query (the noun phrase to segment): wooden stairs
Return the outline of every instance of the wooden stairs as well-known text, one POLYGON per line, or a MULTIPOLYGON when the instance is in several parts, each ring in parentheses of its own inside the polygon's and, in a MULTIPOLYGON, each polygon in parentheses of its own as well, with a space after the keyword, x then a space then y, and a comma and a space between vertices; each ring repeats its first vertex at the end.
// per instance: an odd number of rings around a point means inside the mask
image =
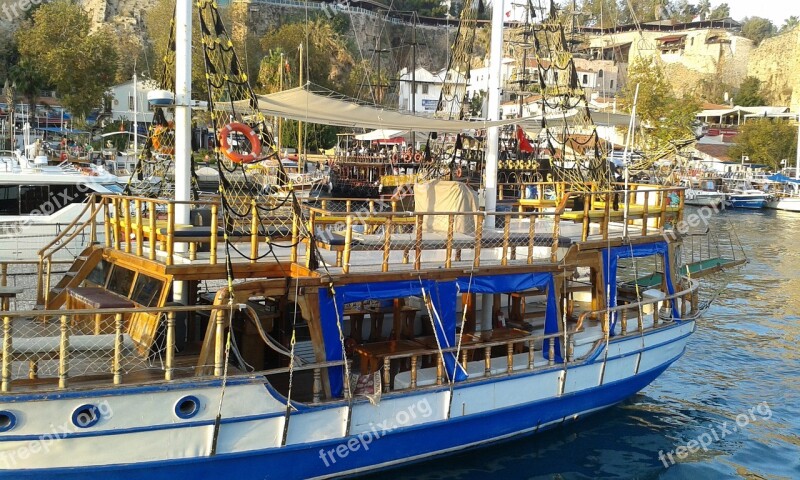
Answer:
POLYGON ((41 303, 37 303, 36 309, 54 310, 63 306, 66 301, 68 287, 78 286, 83 282, 102 259, 104 250, 102 246, 98 245, 91 245, 78 255, 69 269, 63 276, 56 285, 51 288, 41 303))

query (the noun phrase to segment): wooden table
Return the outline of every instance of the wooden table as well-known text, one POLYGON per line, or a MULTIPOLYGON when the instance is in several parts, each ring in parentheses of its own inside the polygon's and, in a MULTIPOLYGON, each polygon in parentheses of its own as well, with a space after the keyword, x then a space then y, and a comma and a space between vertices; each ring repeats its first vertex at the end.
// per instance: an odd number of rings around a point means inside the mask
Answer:
POLYGON ((426 348, 416 341, 406 340, 390 340, 388 341, 365 344, 356 346, 354 352, 358 354, 360 358, 361 375, 369 374, 379 370, 382 366, 384 362, 384 358, 389 355, 412 353, 417 351, 423 352, 426 348))
POLYGON ((10 308, 10 300, 20 294, 23 293, 24 289, 20 287, 12 287, 4 286, 0 288, 0 311, 8 311, 10 308))
MULTIPOLYGON (((122 296, 100 287, 68 287, 67 305, 66 309, 102 309, 107 308, 111 309, 128 308, 132 308, 136 306, 132 301, 122 296)), ((113 322, 103 328, 103 321, 102 314, 98 313, 93 316, 94 321, 92 331, 86 333, 92 333, 96 335, 103 333, 113 333, 114 326, 113 322)), ((77 314, 72 321, 75 322, 79 317, 77 314)))

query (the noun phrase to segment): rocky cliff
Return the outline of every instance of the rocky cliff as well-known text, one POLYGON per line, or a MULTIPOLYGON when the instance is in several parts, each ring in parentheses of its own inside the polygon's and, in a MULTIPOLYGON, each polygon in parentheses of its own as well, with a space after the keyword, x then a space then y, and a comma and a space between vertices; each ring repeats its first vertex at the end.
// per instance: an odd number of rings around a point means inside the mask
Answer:
POLYGON ((758 78, 762 83, 762 87, 772 105, 790 106, 792 112, 800 112, 800 26, 790 31, 763 41, 752 53, 748 65, 748 75, 758 78))

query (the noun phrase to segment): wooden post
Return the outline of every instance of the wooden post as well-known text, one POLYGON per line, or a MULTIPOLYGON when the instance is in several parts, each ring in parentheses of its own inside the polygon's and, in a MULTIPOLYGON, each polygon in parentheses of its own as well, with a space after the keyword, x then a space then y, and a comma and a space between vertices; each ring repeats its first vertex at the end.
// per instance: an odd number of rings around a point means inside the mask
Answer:
POLYGON ((121 235, 121 213, 120 206, 121 200, 119 197, 115 197, 112 201, 112 203, 114 210, 114 246, 115 250, 120 250, 121 235))
POLYGON ((173 379, 175 344, 175 312, 172 311, 167 313, 166 332, 165 359, 165 380, 169 381, 173 379))
POLYGON ((387 357, 385 357, 383 367, 383 389, 384 393, 388 393, 390 390, 391 377, 390 366, 390 359, 387 357))
POLYGON ((654 327, 658 325, 659 315, 659 303, 657 300, 653 305, 653 325, 654 327))
POLYGON ((645 189, 643 193, 644 197, 642 228, 641 232, 642 236, 647 235, 648 227, 649 198, 649 190, 645 189))
POLYGON ((298 248, 299 226, 299 221, 297 213, 293 209, 292 218, 292 227, 291 234, 292 242, 291 240, 290 261, 292 263, 296 263, 298 255, 298 248))
POLYGON ((174 256, 174 243, 175 221, 175 205, 171 201, 167 206, 167 226, 166 265, 169 266, 173 265, 174 261, 173 254, 174 256))
POLYGON ((123 316, 120 312, 115 315, 115 327, 114 350, 114 357, 112 371, 113 369, 113 381, 114 385, 118 385, 122 383, 122 371, 121 366, 123 342, 123 316))
POLYGON ((416 216, 415 255, 414 269, 418 271, 421 267, 422 242, 423 232, 422 233, 423 226, 423 218, 422 214, 417 214, 416 216))
POLYGON ((468 351, 463 349, 461 359, 463 371, 467 371, 468 361, 468 351))
POLYGON ((8 316, 4 316, 3 321, 3 332, 4 336, 3 340, 2 377, 2 384, 0 389, 3 392, 8 392, 11 390, 12 372, 12 359, 13 355, 12 332, 12 319, 8 316))
POLYGON ((624 336, 628 333, 627 332, 628 309, 626 308, 621 311, 621 335, 624 336))
POLYGON ((442 355, 438 354, 440 355, 436 355, 437 360, 436 371, 436 385, 442 385, 443 383, 443 366, 442 355))
POLYGON ((139 258, 143 256, 143 236, 142 213, 142 206, 141 199, 137 198, 134 203, 136 210, 135 214, 136 228, 136 254, 139 258))
POLYGON ((480 260, 482 239, 483 227, 483 220, 486 218, 483 216, 476 221, 475 244, 473 266, 476 268, 480 266, 480 260))
POLYGON ((411 355, 411 360, 410 385, 411 389, 416 389, 417 385, 417 366, 418 360, 417 355, 411 355))
MULTIPOLYGON (((315 209, 311 208, 310 211, 308 229, 309 235, 306 252, 306 268, 311 268, 314 248, 315 248, 314 241, 316 225, 316 217, 317 213, 315 209)), ((323 206, 324 209, 324 203, 323 206)))
POLYGON ((90 196, 89 202, 95 207, 90 209, 91 213, 90 224, 90 244, 93 245, 97 243, 97 221, 96 217, 99 212, 98 207, 102 207, 102 205, 96 202, 96 197, 94 194, 90 196))
POLYGON ((554 356, 555 358, 555 338, 551 337, 547 339, 549 343, 548 346, 548 351, 549 357, 548 361, 549 365, 553 365, 555 361, 554 356))
POLYGON ((104 220, 105 247, 111 247, 112 243, 111 224, 111 218, 109 210, 109 203, 107 198, 103 197, 101 201, 103 210, 104 220))
POLYGON ((251 202, 251 227, 250 225, 251 233, 250 231, 251 240, 250 263, 256 263, 258 255, 259 226, 259 221, 256 201, 253 199, 251 202))
POLYGON ((506 345, 507 349, 507 373, 510 373, 509 374, 513 372, 513 350, 514 346, 512 342, 510 342, 506 345))
POLYGON ((346 217, 346 222, 345 241, 342 264, 342 273, 348 273, 350 269, 351 252, 352 248, 353 224, 353 217, 348 213, 346 217))
POLYGON ((149 260, 156 260, 157 242, 157 219, 156 206, 154 201, 150 200, 148 203, 149 225, 149 260))
POLYGON ((535 244, 535 222, 536 216, 533 214, 528 215, 529 223, 529 238, 528 243, 527 264, 533 264, 533 256, 535 244))
POLYGON ((528 351, 528 369, 530 370, 534 368, 534 343, 531 339, 527 341, 528 351))
POLYGON ((321 376, 321 369, 318 367, 313 369, 313 373, 312 402, 316 404, 321 402, 322 383, 321 376))
POLYGON ((0 264, 0 286, 5 287, 7 286, 7 284, 8 264, 4 262, 0 264))
POLYGON ((484 376, 488 377, 489 376, 491 375, 491 347, 484 347, 484 359, 485 367, 484 376))
POLYGON ((383 257, 381 271, 385 273, 389 271, 389 258, 391 250, 391 242, 392 220, 392 215, 389 215, 386 219, 384 227, 384 236, 383 257))
POLYGON ((509 239, 510 231, 511 215, 504 215, 504 231, 502 245, 502 249, 501 266, 507 266, 508 262, 509 239))
POLYGON ((214 369, 214 376, 220 377, 219 376, 223 375, 224 369, 224 350, 225 344, 224 340, 225 328, 225 323, 224 318, 226 311, 223 309, 219 309, 216 314, 215 352, 214 369))
POLYGON ((61 315, 60 320, 60 344, 59 367, 59 380, 58 389, 66 389, 68 385, 68 379, 69 363, 68 359, 69 349, 69 341, 68 320, 66 315, 61 315))
MULTIPOLYGON (((211 221, 210 228, 211 226, 210 245, 209 249, 210 253, 210 264, 214 265, 217 263, 218 233, 217 235, 218 225, 218 206, 215 202, 211 206, 211 221)), ((296 253, 296 246, 292 248, 294 248, 296 253)))
POLYGON ((123 207, 124 211, 123 217, 125 222, 124 232, 125 236, 125 253, 131 253, 131 242, 132 230, 131 219, 130 204, 129 202, 125 202, 123 207))
POLYGON ((452 264, 452 249, 454 230, 454 216, 452 213, 448 215, 448 226, 446 244, 446 255, 445 268, 451 268, 452 264))

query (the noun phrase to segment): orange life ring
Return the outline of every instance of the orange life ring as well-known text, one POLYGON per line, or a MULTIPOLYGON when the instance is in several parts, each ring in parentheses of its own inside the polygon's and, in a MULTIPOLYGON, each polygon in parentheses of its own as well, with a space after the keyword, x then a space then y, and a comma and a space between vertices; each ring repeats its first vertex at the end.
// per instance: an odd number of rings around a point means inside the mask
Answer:
POLYGON ((398 160, 399 156, 397 153, 393 153, 391 157, 391 162, 394 164, 396 164, 398 160))
POLYGON ((66 152, 61 152, 60 159, 60 161, 64 161, 68 159, 68 156, 66 152))
POLYGON ((223 127, 221 130, 219 138, 221 148, 226 157, 236 163, 251 163, 259 160, 262 149, 260 141, 255 131, 249 126, 239 122, 232 122, 223 127), (232 132, 237 132, 243 134, 250 142, 252 151, 246 154, 234 151, 228 140, 228 135, 232 132))
POLYGON ((462 171, 462 167, 460 166, 459 165, 456 169, 455 173, 457 178, 461 178, 463 173, 462 171))
POLYGON ((412 156, 411 152, 410 151, 406 151, 403 156, 404 160, 408 162, 409 161, 411 160, 412 156))
POLYGON ((173 123, 169 122, 168 126, 160 125, 156 125, 153 129, 153 133, 151 137, 153 149, 158 153, 169 155, 174 155, 174 146, 165 141, 167 136, 172 131, 173 123))
POLYGON ((423 158, 421 153, 419 152, 417 152, 414 156, 414 161, 416 162, 420 162, 422 159, 423 158))

